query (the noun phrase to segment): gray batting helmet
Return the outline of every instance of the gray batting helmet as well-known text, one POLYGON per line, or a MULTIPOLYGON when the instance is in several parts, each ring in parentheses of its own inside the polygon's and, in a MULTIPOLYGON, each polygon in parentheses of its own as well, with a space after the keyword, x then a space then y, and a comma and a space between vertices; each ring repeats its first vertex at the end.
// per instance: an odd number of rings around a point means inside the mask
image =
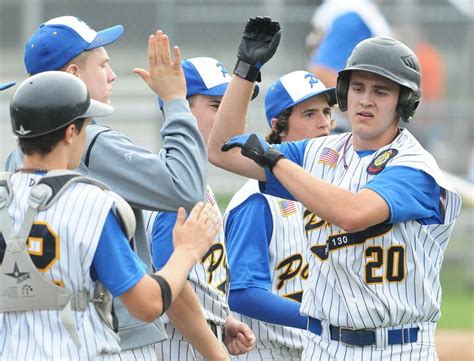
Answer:
POLYGON ((77 77, 65 72, 55 71, 49 71, 32 76, 25 80, 17 89, 12 98, 10 105, 10 111, 12 130, 19 138, 33 138, 53 132, 66 126, 78 118, 99 117, 109 115, 114 111, 112 107, 90 99, 86 85, 77 77))
POLYGON ((420 89, 420 83, 421 81, 419 60, 412 50, 402 43, 394 39, 388 38, 377 37, 364 40, 357 45, 346 62, 346 67, 339 72, 336 89, 337 97, 340 109, 343 111, 347 111, 347 97, 351 70, 358 70, 365 71, 377 74, 389 79, 401 85, 400 95, 397 108, 397 112, 400 116, 402 120, 406 122, 410 121, 419 103, 421 94, 420 89))

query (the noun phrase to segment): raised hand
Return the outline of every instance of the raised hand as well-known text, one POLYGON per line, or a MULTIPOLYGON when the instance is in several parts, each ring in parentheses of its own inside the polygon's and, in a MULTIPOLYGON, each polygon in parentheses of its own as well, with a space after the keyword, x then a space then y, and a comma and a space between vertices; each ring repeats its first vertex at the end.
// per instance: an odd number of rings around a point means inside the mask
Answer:
POLYGON ((213 242, 222 225, 220 218, 216 210, 211 206, 202 202, 198 202, 191 211, 187 219, 184 208, 179 208, 175 225, 173 231, 173 244, 176 251, 182 250, 191 254, 196 262, 206 253, 213 242))
POLYGON ((138 68, 133 69, 133 72, 139 75, 148 85, 164 102, 178 98, 186 98, 186 83, 183 71, 181 65, 181 56, 179 47, 175 46, 173 49, 173 60, 171 54, 169 40, 168 36, 159 29, 154 35, 150 35, 148 42, 148 48, 149 70, 138 68))
POLYGON ((278 21, 274 21, 268 17, 258 17, 249 19, 245 27, 237 54, 238 61, 234 70, 234 74, 247 80, 252 81, 258 80, 260 72, 260 68, 273 56, 280 42, 281 32, 280 26, 278 21))

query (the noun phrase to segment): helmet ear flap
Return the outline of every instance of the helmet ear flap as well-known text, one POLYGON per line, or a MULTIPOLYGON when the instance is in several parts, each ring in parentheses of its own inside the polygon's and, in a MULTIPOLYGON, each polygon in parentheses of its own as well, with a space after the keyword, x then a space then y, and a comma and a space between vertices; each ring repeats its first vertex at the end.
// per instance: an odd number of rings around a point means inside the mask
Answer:
POLYGON ((337 79, 336 90, 336 94, 337 100, 339 107, 339 109, 343 112, 347 111, 348 106, 347 103, 347 99, 349 84, 350 72, 340 72, 337 79))
POLYGON ((405 122, 410 122, 418 106, 420 101, 420 97, 412 90, 406 87, 401 86, 399 99, 397 108, 397 112, 401 118, 405 122))

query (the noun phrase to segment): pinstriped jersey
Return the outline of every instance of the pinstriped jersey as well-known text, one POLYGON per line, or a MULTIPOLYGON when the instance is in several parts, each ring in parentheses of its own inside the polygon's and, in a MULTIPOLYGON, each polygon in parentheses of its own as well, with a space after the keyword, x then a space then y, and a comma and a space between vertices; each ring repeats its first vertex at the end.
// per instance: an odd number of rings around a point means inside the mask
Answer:
POLYGON ((351 234, 321 219, 309 212, 305 212, 305 228, 312 252, 309 284, 303 296, 302 313, 323 320, 328 320, 331 324, 359 329, 385 327, 422 322, 435 322, 440 316, 441 293, 439 275, 444 253, 461 207, 460 199, 442 173, 431 156, 405 128, 392 143, 377 150, 374 154, 360 158, 350 142, 349 133, 310 140, 305 150, 303 167, 314 175, 344 189, 356 193, 375 176, 380 167, 404 166, 422 170, 432 177, 441 188, 441 212, 444 216, 444 223, 424 225, 416 221, 407 221, 396 224, 383 224, 371 227, 363 231, 351 234))
MULTIPOLYGON (((307 250, 307 243, 304 231, 302 205, 297 202, 267 195, 264 195, 272 215, 273 227, 272 236, 268 246, 270 258, 269 262, 272 279, 272 293, 296 302, 301 302, 304 285, 308 277, 308 264, 306 254, 307 250)), ((306 331, 295 328, 263 322, 237 313, 233 313, 236 318, 250 326, 256 336, 257 348, 274 348, 283 345, 291 349, 302 349, 306 331)), ((224 218, 225 223, 230 212, 253 194, 259 192, 258 182, 254 180, 249 180, 233 197, 226 211, 224 218)))
MULTIPOLYGON (((224 234, 223 230, 221 229, 208 251, 196 265, 191 270, 188 279, 197 295, 205 316, 206 320, 214 322, 218 324, 223 325, 229 312, 229 308, 227 299, 228 285, 227 253, 225 245, 224 234)), ((214 194, 209 185, 207 187, 205 202, 214 207, 218 211, 219 217, 222 217, 214 194)), ((155 219, 158 213, 153 212, 147 215, 149 218, 147 222, 147 234, 151 238, 151 227, 155 223, 155 219)), ((165 313, 162 317, 164 324, 170 323, 165 313)), ((160 239, 153 239, 152 242, 160 242, 160 239)))
MULTIPOLYGON (((72 293, 86 291, 92 299, 95 286, 95 282, 90 278, 90 269, 106 218, 114 203, 112 199, 96 186, 78 182, 66 188, 61 196, 47 209, 38 213, 33 224, 28 241, 28 249, 34 263, 47 279, 66 288, 72 293)), ((60 319, 60 311, 54 310, 26 311, 0 313, 0 360, 25 359, 33 360, 46 359, 99 359, 102 354, 119 353, 119 337, 102 321, 93 304, 89 303, 86 311, 73 311, 82 347, 78 351, 60 319)), ((19 230, 24 218, 31 189, 43 176, 36 174, 15 173, 11 176, 13 197, 8 209, 13 221, 15 233, 19 230)))

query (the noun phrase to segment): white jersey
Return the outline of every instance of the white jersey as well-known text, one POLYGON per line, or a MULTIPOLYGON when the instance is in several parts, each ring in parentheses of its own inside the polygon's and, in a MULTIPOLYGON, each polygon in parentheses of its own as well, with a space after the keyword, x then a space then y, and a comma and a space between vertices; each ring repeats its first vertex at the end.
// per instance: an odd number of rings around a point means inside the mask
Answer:
MULTIPOLYGON (((191 270, 188 279, 198 298, 206 320, 216 324, 221 332, 229 311, 227 298, 229 273, 228 272, 227 255, 223 229, 221 229, 208 251, 202 258, 191 270)), ((169 339, 156 344, 156 348, 158 359, 183 360, 193 360, 198 359, 199 355, 177 330, 173 326, 165 313, 162 318, 169 339)), ((209 185, 207 185, 206 202, 217 209, 219 215, 222 219, 215 196, 209 185)), ((157 214, 156 212, 146 214, 147 234, 151 238, 151 229, 157 214)))
MULTIPOLYGON (((304 285, 308 277, 308 267, 307 254, 308 250, 303 223, 303 206, 297 202, 267 195, 264 195, 272 215, 273 227, 272 237, 269 244, 269 263, 272 276, 272 293, 296 302, 301 302, 304 285)), ((280 348, 287 349, 289 353, 284 360, 296 355, 294 351, 302 350, 306 331, 300 329, 268 323, 233 312, 235 317, 249 326, 256 336, 256 347, 248 355, 241 355, 242 359, 253 359, 250 354, 261 355, 263 360, 266 353, 261 349, 276 349, 280 348)), ((233 197, 225 213, 224 220, 225 223, 231 210, 237 207, 253 194, 259 192, 257 180, 249 180, 233 197)))
MULTIPOLYGON (((74 293, 84 291, 92 298, 96 283, 90 278, 90 268, 107 215, 114 205, 113 199, 96 186, 78 182, 67 188, 51 207, 37 214, 28 241, 29 252, 34 263, 46 278, 74 293)), ((11 312, 0 313, 0 360, 61 360, 82 359, 86 360, 117 357, 120 350, 118 336, 102 320, 93 304, 89 303, 85 311, 73 311, 82 348, 78 350, 60 320, 60 311, 50 310, 11 312)), ((35 174, 16 173, 11 176, 13 194, 13 198, 8 208, 8 212, 12 218, 16 233, 23 222, 31 189, 43 176, 35 174)), ((4 240, 0 238, 0 249, 4 249, 5 245, 4 240)))
MULTIPOLYGON (((426 359, 434 359, 434 337, 435 323, 440 316, 441 293, 439 275, 444 253, 461 207, 461 201, 438 167, 433 157, 423 149, 416 139, 405 128, 392 143, 381 148, 372 155, 360 158, 354 150, 349 133, 314 139, 307 144, 304 157, 304 168, 317 177, 349 191, 356 193, 376 175, 367 172, 375 173, 383 167, 404 166, 422 170, 431 176, 442 189, 440 202, 444 216, 444 224, 423 225, 415 221, 408 221, 392 225, 380 225, 352 234, 313 215, 306 216, 305 225, 312 252, 309 284, 303 296, 302 313, 323 321, 323 329, 328 324, 357 329, 372 329, 381 330, 400 326, 420 328, 417 344, 393 345, 387 352, 369 356, 376 359, 390 359, 391 355, 405 354, 404 359, 417 358, 425 352, 426 359), (418 345, 432 345, 423 351, 423 347, 418 345)), ((331 342, 311 334, 315 341, 306 348, 304 359, 334 359, 348 360, 364 355, 363 360, 374 350, 370 347, 347 347, 341 343, 331 342)))

